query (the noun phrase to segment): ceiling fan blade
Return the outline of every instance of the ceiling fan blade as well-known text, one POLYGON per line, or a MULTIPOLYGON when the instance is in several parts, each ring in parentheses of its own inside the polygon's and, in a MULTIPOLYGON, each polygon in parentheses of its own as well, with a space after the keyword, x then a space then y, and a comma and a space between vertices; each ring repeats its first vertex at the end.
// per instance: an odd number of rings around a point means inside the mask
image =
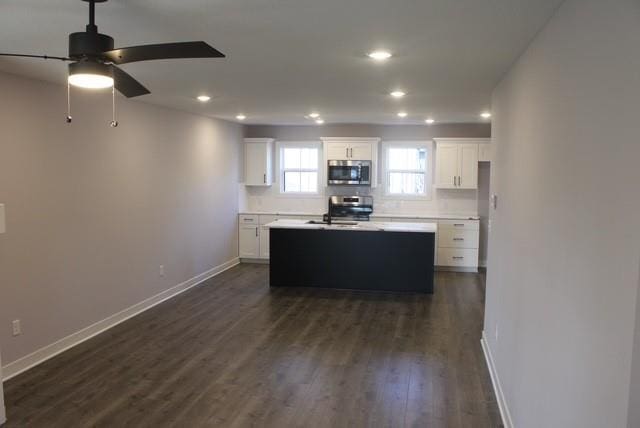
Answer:
POLYGON ((196 41, 194 42, 184 42, 160 44, 136 46, 116 49, 109 51, 103 53, 103 56, 115 64, 123 64, 132 62, 165 59, 196 58, 223 58, 226 56, 203 41, 196 41))
POLYGON ((117 90, 128 98, 149 94, 150 91, 130 75, 121 69, 117 67, 112 65, 114 82, 114 85, 117 90))
POLYGON ((71 61, 71 58, 53 56, 43 55, 18 54, 10 53, 0 53, 0 56, 17 57, 33 58, 46 59, 53 59, 65 61, 71 61))

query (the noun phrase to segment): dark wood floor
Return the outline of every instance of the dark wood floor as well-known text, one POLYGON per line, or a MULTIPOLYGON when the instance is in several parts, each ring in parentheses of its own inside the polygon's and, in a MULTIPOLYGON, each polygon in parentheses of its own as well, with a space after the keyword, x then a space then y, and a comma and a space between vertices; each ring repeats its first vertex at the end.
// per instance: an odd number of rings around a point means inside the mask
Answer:
POLYGON ((435 296, 304 289, 269 289, 267 265, 241 265, 96 337, 5 383, 8 427, 169 427, 229 426, 292 427, 404 427, 500 427, 499 414, 480 346, 484 299, 484 280, 481 275, 437 272, 435 296))

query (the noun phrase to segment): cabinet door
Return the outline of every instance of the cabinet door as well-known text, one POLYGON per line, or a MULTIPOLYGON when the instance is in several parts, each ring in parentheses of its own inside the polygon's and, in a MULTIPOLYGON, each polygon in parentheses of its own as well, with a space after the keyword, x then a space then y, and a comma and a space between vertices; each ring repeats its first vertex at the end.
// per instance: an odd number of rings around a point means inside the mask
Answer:
POLYGON ((260 245, 259 244, 259 225, 242 225, 241 223, 239 230, 239 256, 242 258, 259 258, 260 245))
POLYGON ((245 143, 245 185, 264 186, 272 185, 271 168, 271 144, 260 142, 252 142, 250 143, 245 143))
POLYGON ((478 145, 479 151, 479 162, 491 162, 492 160, 492 147, 490 143, 481 143, 478 145))
POLYGON ((477 189, 478 167, 478 143, 465 143, 463 144, 459 144, 459 152, 458 157, 459 161, 458 188, 467 189, 477 189))
POLYGON ((458 158, 459 148, 457 143, 439 143, 436 148, 436 187, 446 189, 450 189, 457 188, 457 179, 459 168, 459 162, 458 158))
POLYGON ((345 143, 327 143, 327 160, 350 160, 349 154, 349 150, 350 146, 345 143))
POLYGON ((260 226, 259 238, 260 258, 265 259, 269 259, 269 231, 270 229, 264 226, 260 226))
POLYGON ((372 149, 372 145, 369 143, 352 143, 349 148, 350 159, 357 160, 373 160, 372 149))

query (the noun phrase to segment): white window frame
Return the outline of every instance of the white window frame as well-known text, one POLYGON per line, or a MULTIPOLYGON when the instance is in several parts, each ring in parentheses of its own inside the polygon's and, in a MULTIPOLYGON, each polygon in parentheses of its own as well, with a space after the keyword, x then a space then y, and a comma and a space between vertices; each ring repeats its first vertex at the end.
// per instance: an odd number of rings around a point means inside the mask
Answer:
POLYGON ((323 153, 321 141, 276 141, 276 167, 277 175, 276 180, 278 187, 280 197, 307 198, 321 198, 323 190, 321 186, 322 180, 323 153), (284 183, 284 148, 313 148, 318 150, 318 161, 317 170, 297 169, 294 171, 309 172, 317 172, 317 192, 285 192, 284 183))
POLYGON ((429 141, 384 141, 382 144, 382 183, 384 187, 383 195, 385 199, 418 200, 432 200, 433 194, 433 177, 435 165, 433 142, 429 141), (389 192, 389 148, 422 148, 427 150, 427 160, 425 164, 425 193, 417 195, 413 194, 398 194, 389 192))

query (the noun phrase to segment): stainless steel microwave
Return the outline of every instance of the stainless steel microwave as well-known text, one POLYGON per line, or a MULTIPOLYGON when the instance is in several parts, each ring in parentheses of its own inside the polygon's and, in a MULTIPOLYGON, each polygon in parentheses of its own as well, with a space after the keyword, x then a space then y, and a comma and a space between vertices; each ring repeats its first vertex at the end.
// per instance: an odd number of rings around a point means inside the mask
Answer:
POLYGON ((360 161, 354 160, 329 160, 327 173, 328 185, 351 185, 370 186, 371 182, 372 166, 371 161, 365 160, 360 161))

